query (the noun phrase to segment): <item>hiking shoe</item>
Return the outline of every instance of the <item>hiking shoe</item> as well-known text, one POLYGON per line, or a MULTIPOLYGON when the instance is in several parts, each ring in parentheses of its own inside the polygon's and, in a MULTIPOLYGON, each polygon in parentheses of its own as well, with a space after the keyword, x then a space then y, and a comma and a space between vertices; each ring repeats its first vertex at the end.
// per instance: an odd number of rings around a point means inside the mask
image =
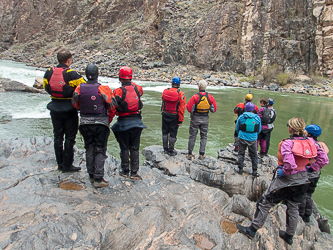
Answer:
POLYGON ((307 223, 310 222, 310 216, 301 216, 302 220, 307 223))
POLYGON ((63 165, 62 164, 58 164, 58 166, 57 170, 62 171, 63 167, 63 165))
POLYGON ((255 179, 256 178, 260 176, 257 172, 258 171, 254 171, 253 173, 252 171, 252 175, 255 179))
POLYGON ((92 184, 93 184, 95 180, 93 176, 94 175, 89 175, 89 180, 91 183, 92 184))
POLYGON ((129 178, 130 176, 129 171, 125 171, 121 170, 119 171, 119 175, 125 177, 125 178, 129 178))
POLYGON ((207 157, 204 155, 199 155, 198 159, 201 160, 203 160, 207 157))
POLYGON ((279 230, 279 234, 280 238, 282 238, 287 244, 292 245, 293 243, 293 236, 288 234, 284 231, 283 230, 279 230))
POLYGON ((170 151, 168 151, 168 155, 170 156, 174 156, 177 155, 177 152, 174 150, 170 151))
POLYGON ((97 188, 100 188, 109 186, 109 181, 104 180, 104 178, 100 179, 102 180, 95 180, 93 185, 97 188))
POLYGON ((193 160, 195 158, 193 154, 187 154, 186 157, 188 160, 193 160))
POLYGON ((137 173, 131 173, 130 179, 138 180, 142 180, 142 177, 137 173))
POLYGON ((237 171, 241 176, 243 173, 243 168, 238 168, 238 171, 237 171))
POLYGON ((256 232, 257 231, 252 230, 250 225, 250 227, 245 227, 238 224, 236 224, 237 229, 238 227, 239 232, 245 235, 249 238, 251 239, 255 236, 256 232))
POLYGON ((70 166, 64 166, 63 164, 62 168, 62 172, 64 173, 71 172, 76 172, 81 170, 81 167, 76 167, 72 165, 70 166))

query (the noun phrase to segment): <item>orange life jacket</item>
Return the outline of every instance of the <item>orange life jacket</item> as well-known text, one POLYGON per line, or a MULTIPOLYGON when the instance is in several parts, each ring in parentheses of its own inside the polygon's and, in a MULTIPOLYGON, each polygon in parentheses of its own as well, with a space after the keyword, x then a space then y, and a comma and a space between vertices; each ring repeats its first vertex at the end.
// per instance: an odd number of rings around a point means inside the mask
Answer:
MULTIPOLYGON (((317 155, 317 150, 313 142, 307 138, 301 139, 295 139, 291 138, 289 139, 293 140, 293 145, 292 152, 294 155, 295 161, 297 166, 296 170, 300 170, 305 168, 308 164, 311 164, 316 160, 314 159, 317 155)), ((283 166, 284 164, 281 152, 281 146, 284 140, 286 140, 287 139, 283 139, 279 144, 278 149, 278 157, 277 155, 278 160, 278 164, 283 166)))
POLYGON ((327 145, 323 142, 317 141, 317 142, 322 149, 323 149, 326 154, 330 153, 329 152, 329 149, 327 145))

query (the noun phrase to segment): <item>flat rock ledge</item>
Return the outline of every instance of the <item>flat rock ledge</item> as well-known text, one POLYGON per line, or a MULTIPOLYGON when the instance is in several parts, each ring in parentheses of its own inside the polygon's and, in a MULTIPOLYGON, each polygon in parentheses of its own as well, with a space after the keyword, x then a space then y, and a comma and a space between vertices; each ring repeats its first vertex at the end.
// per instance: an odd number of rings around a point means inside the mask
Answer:
MULTIPOLYGON (((204 160, 187 161, 184 151, 178 151, 178 156, 172 157, 163 154, 162 146, 151 146, 144 149, 143 154, 146 160, 140 170, 143 181, 134 181, 121 177, 118 173, 120 162, 108 153, 105 168, 105 178, 110 181, 110 187, 96 190, 91 184, 85 169, 85 155, 83 150, 76 148, 74 165, 83 167, 82 171, 75 173, 62 173, 58 171, 53 151, 53 140, 48 137, 36 137, 29 139, 0 139, 0 196, 1 200, 0 249, 177 249, 285 249, 290 247, 278 237, 278 230, 285 227, 285 206, 281 204, 272 209, 263 228, 258 231, 254 239, 250 239, 236 231, 236 223, 248 225, 255 211, 255 200, 267 187, 275 158, 271 156, 262 159, 259 172, 261 177, 254 179, 250 175, 250 163, 246 160, 246 173, 241 176, 236 173, 234 161, 238 155, 233 154, 232 146, 219 150, 217 159, 209 156, 204 160)), ((310 222, 306 224, 300 219, 292 249, 328 249, 332 246, 333 238, 330 234, 320 231, 315 213, 310 222)))

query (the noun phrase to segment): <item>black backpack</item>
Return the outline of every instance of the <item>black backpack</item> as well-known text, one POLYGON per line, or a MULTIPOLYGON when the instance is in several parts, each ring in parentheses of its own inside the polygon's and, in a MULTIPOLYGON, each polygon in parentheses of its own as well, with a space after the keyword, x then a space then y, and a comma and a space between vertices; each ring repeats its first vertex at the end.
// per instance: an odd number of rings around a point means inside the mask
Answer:
POLYGON ((263 125, 267 125, 267 124, 271 123, 271 115, 272 115, 271 111, 268 107, 264 107, 264 112, 261 118, 261 122, 263 125))

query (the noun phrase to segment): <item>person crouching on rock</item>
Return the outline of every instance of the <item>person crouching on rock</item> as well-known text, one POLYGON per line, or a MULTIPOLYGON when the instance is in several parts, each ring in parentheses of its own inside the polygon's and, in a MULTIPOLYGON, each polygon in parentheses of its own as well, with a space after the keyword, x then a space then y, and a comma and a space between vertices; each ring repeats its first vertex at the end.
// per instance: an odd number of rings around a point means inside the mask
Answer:
POLYGON ((278 166, 269 187, 263 195, 257 200, 257 207, 254 218, 249 227, 245 227, 237 224, 238 231, 252 239, 255 235, 258 229, 262 227, 266 219, 270 209, 282 201, 286 203, 287 207, 286 214, 286 231, 279 230, 279 236, 290 245, 293 243, 293 239, 297 226, 299 212, 298 211, 299 205, 302 201, 309 182, 306 167, 308 165, 320 168, 324 166, 328 163, 328 158, 323 149, 310 138, 305 138, 305 123, 302 118, 294 117, 287 122, 288 131, 291 135, 289 139, 285 139, 280 142, 278 149, 278 166))
POLYGON ((185 93, 179 90, 181 79, 178 77, 173 77, 172 82, 172 87, 164 90, 162 96, 162 105, 161 109, 162 113, 162 138, 164 153, 174 157, 178 153, 174 149, 175 144, 179 126, 181 125, 184 119, 184 116, 186 100, 185 93))
POLYGON ((217 108, 216 102, 213 96, 206 91, 207 83, 205 80, 199 80, 198 86, 199 92, 191 97, 189 101, 186 106, 189 113, 191 113, 191 119, 190 124, 189 131, 188 152, 187 159, 190 160, 194 159, 194 155, 192 153, 195 144, 197 133, 200 128, 200 138, 199 159, 202 160, 205 158, 205 149, 207 140, 207 136, 209 124, 209 112, 215 113, 217 108))
POLYGON ((245 112, 237 118, 236 127, 236 131, 238 135, 238 147, 239 145, 238 154, 238 173, 241 174, 243 173, 245 151, 248 146, 249 154, 251 159, 252 167, 252 176, 257 177, 259 176, 257 169, 258 162, 257 145, 258 134, 260 133, 261 129, 261 122, 260 117, 256 114, 256 109, 255 105, 251 102, 247 102, 245 105, 245 112))
POLYGON ((133 72, 131 68, 127 66, 122 66, 119 71, 119 81, 121 82, 122 86, 114 90, 113 93, 117 102, 116 111, 113 111, 112 116, 113 118, 115 114, 118 115, 117 121, 111 128, 118 142, 120 147, 121 169, 119 173, 122 177, 138 180, 142 179, 138 173, 139 167, 139 154, 140 140, 142 129, 147 127, 142 123, 141 111, 143 104, 141 100, 143 93, 142 87, 131 81, 132 80, 133 72))
MULTIPOLYGON (((314 192, 320 177, 320 170, 322 167, 317 164, 311 164, 310 166, 306 166, 310 183, 304 196, 304 198, 302 202, 299 207, 299 214, 305 223, 310 221, 310 217, 312 213, 312 206, 313 204, 312 195, 314 192)), ((306 125, 305 131, 306 129, 309 138, 313 138, 316 143, 322 148, 328 156, 329 150, 327 146, 324 142, 322 142, 318 141, 317 139, 321 134, 321 127, 315 124, 311 124, 307 126, 306 125)))
POLYGON ((91 64, 86 67, 86 76, 88 80, 86 83, 83 83, 76 88, 73 96, 72 103, 75 108, 80 111, 80 123, 79 130, 83 137, 86 151, 86 165, 89 176, 90 182, 97 188, 105 187, 109 185, 109 181, 104 180, 104 165, 106 157, 107 143, 110 132, 109 124, 110 124, 109 114, 115 109, 116 102, 111 89, 107 86, 102 85, 98 83, 98 66, 91 64))

